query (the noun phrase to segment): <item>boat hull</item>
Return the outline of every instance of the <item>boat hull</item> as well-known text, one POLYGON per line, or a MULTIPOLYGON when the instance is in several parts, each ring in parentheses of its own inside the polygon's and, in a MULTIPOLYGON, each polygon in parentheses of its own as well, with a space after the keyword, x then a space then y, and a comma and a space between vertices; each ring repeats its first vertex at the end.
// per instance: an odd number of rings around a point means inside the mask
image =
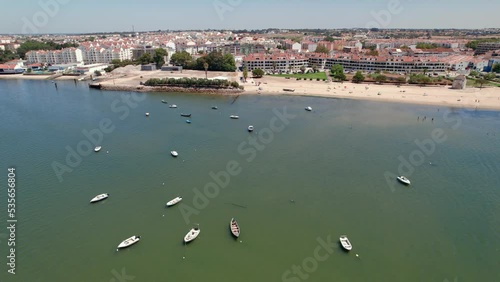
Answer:
POLYGON ((238 224, 234 218, 232 219, 231 219, 229 227, 230 227, 231 234, 236 238, 238 238, 240 235, 240 229, 238 224))
POLYGON ((135 244, 140 241, 140 236, 133 236, 123 241, 118 245, 117 249, 121 249, 129 247, 135 244))

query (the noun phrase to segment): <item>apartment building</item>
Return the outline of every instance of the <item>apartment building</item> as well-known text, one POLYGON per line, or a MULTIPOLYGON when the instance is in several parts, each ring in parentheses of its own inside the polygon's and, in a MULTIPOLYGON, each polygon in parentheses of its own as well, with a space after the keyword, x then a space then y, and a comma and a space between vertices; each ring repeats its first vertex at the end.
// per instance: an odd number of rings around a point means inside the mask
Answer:
POLYGON ((500 50, 500 42, 489 42, 485 43, 479 43, 475 52, 475 55, 480 55, 485 54, 490 51, 493 51, 500 50))
POLYGON ((305 56, 287 53, 279 53, 277 54, 249 54, 243 58, 243 67, 251 71, 255 69, 261 69, 268 73, 274 72, 279 73, 298 72, 303 67, 308 67, 309 63, 307 58, 305 56))
POLYGON ((357 55, 336 54, 336 55, 330 58, 326 59, 325 66, 326 70, 330 68, 335 64, 341 64, 345 70, 350 71, 357 71, 357 70, 369 72, 378 71, 385 71, 399 73, 414 73, 426 71, 431 72, 445 72, 449 66, 449 64, 434 57, 417 58, 411 57, 389 57, 385 56, 371 57, 364 57, 357 55))
POLYGON ((75 48, 66 48, 61 50, 46 50, 30 51, 26 53, 26 59, 28 64, 40 63, 41 64, 45 63, 50 64, 59 64, 82 63, 83 59, 82 50, 75 48))

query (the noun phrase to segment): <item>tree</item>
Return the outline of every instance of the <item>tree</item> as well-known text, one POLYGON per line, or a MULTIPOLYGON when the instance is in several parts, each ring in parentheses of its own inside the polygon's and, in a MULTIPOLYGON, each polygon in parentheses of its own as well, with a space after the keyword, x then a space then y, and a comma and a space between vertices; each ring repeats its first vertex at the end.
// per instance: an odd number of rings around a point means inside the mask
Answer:
POLYGON ((313 64, 312 67, 314 73, 318 72, 318 68, 317 64, 313 64))
POLYGON ((483 78, 478 78, 480 79, 476 79, 475 84, 475 85, 479 85, 479 88, 483 88, 483 85, 488 83, 488 81, 487 80, 483 78))
POLYGON ((372 50, 368 52, 367 55, 372 56, 378 56, 379 54, 380 53, 376 50, 372 50))
POLYGON ((326 46, 319 44, 321 45, 318 45, 315 51, 317 53, 329 54, 329 52, 330 52, 326 46))
POLYGON ((160 48, 156 48, 154 53, 153 60, 153 61, 156 65, 157 68, 161 68, 165 63, 165 57, 168 56, 168 52, 164 49, 160 48))
POLYGON ((148 53, 143 54, 140 58, 139 56, 138 61, 141 65, 145 65, 153 62, 153 57, 148 53))
POLYGON ((248 75, 248 70, 246 66, 243 70, 243 77, 245 82, 247 81, 248 75))
POLYGON ((479 72, 475 71, 471 71, 469 75, 473 77, 475 77, 479 76, 479 72))
POLYGON ((177 52, 172 55, 170 62, 172 65, 181 66, 184 68, 185 68, 191 65, 193 61, 193 59, 191 55, 187 52, 185 51, 181 51, 183 52, 177 52))
POLYGON ((274 60, 272 63, 273 73, 274 75, 276 72, 277 64, 274 60))
POLYGON ((399 77, 395 80, 399 83, 406 83, 406 78, 404 77, 399 77))
POLYGON ((342 81, 346 80, 346 75, 345 77, 343 66, 338 64, 336 64, 332 66, 330 71, 333 78, 337 80, 342 81))
POLYGON ((377 77, 376 75, 375 81, 381 84, 382 83, 387 81, 387 77, 384 75, 378 75, 377 77))
POLYGON ((264 71, 261 69, 255 69, 252 71, 253 77, 258 78, 260 78, 264 76, 264 71))
POLYGON ((332 42, 336 41, 334 40, 336 39, 330 36, 326 36, 324 39, 324 41, 332 42))
POLYGON ((496 75, 493 73, 489 73, 485 75, 484 74, 484 79, 488 80, 488 81, 492 80, 496 78, 496 75))
POLYGON ((357 71, 355 75, 353 76, 352 81, 352 82, 356 83, 360 83, 364 81, 365 79, 364 75, 360 72, 362 71, 357 71))
POLYGON ((495 63, 492 68, 492 72, 499 73, 500 73, 500 63, 495 63))
POLYGON ((208 78, 207 73, 209 66, 210 65, 206 62, 204 62, 203 65, 205 71, 206 77, 207 78, 208 78))
POLYGON ((19 56, 11 51, 12 50, 0 50, 0 64, 6 62, 11 61, 11 60, 19 58, 19 56))

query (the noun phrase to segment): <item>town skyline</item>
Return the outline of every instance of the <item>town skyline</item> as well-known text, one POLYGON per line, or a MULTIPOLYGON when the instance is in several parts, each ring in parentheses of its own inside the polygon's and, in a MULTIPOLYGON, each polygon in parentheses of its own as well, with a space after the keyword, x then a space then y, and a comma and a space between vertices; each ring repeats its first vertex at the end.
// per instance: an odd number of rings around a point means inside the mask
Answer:
POLYGON ((48 0, 44 1, 28 1, 34 4, 8 2, 4 4, 5 10, 12 11, 4 16, 4 23, 0 29, 0 34, 81 34, 136 31, 143 32, 161 30, 259 30, 271 28, 282 29, 334 29, 367 28, 396 29, 483 29, 499 27, 494 13, 500 9, 500 3, 490 0, 479 0, 472 3, 468 2, 458 3, 452 6, 442 1, 428 1, 412 2, 408 0, 372 1, 359 1, 345 2, 319 0, 297 1, 264 1, 219 0, 203 2, 190 0, 181 3, 153 3, 146 1, 138 2, 129 0, 121 1, 119 6, 114 3, 100 3, 95 0, 89 0, 84 3, 71 0, 48 0), (481 17, 471 17, 471 10, 481 10, 481 17))

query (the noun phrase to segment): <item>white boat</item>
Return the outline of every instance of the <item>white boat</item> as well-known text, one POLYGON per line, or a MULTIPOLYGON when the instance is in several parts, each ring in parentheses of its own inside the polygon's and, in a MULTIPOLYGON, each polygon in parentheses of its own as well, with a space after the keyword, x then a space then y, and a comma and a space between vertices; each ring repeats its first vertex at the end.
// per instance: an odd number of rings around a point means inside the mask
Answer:
POLYGON ((342 235, 340 238, 340 242, 343 248, 348 251, 352 250, 352 246, 346 235, 342 235))
POLYGON ((175 198, 165 204, 167 205, 165 206, 169 207, 174 205, 180 202, 182 199, 181 197, 177 197, 175 198))
POLYGON ((144 114, 147 116, 148 118, 150 115, 148 112, 144 114))
POLYGON ((231 115, 230 118, 233 119, 239 119, 239 116, 235 115, 231 115))
POLYGON ((200 227, 196 227, 192 229, 185 235, 184 240, 185 243, 188 243, 196 239, 201 231, 199 228, 200 227))
POLYGON ((248 130, 249 132, 253 132, 254 130, 254 126, 250 125, 249 127, 248 125, 248 130))
POLYGON ((140 240, 140 236, 133 236, 123 241, 119 244, 117 248, 119 249, 128 247, 136 243, 140 240))
POLYGON ((96 146, 94 150, 95 152, 99 152, 102 148, 101 146, 96 146))
POLYGON ((304 109, 307 111, 312 111, 312 107, 309 107, 309 106, 304 109))
POLYGON ((90 203, 93 203, 101 201, 109 197, 109 194, 107 193, 103 193, 105 194, 101 194, 96 196, 90 200, 90 203))
POLYGON ((174 157, 177 157, 178 155, 177 151, 171 151, 171 155, 174 157))
POLYGON ((396 178, 398 179, 398 180, 404 184, 409 185, 411 184, 410 180, 408 179, 404 176, 400 176, 396 178))
POLYGON ((217 110, 219 108, 217 106, 213 106, 212 108, 213 110, 217 110))
POLYGON ((168 107, 170 108, 177 108, 177 105, 173 104, 168 107))
POLYGON ((233 217, 230 222, 230 229, 232 234, 237 238, 240 236, 240 228, 237 222, 233 217))

